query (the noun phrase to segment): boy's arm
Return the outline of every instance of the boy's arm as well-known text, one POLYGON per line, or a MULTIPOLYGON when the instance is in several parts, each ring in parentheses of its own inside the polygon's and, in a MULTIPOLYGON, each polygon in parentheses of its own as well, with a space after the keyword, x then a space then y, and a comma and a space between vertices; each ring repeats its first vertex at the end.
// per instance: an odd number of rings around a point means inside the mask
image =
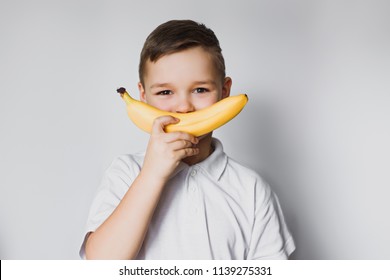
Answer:
POLYGON ((117 207, 101 226, 94 232, 90 234, 86 242, 86 246, 85 250, 87 259, 132 259, 136 257, 140 248, 152 217, 161 195, 163 189, 169 177, 183 158, 197 154, 199 150, 193 146, 199 142, 195 137, 186 133, 179 132, 169 133, 164 133, 164 127, 169 124, 177 123, 178 120, 170 116, 166 116, 155 119, 150 139, 141 171, 117 207))

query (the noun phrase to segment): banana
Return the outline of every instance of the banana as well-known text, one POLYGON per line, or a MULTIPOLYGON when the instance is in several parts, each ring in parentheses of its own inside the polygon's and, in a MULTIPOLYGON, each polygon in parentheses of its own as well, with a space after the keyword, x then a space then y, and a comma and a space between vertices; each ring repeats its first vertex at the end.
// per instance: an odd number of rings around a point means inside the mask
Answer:
POLYGON ((138 127, 148 133, 151 133, 153 121, 158 117, 166 115, 170 115, 181 120, 176 124, 167 125, 164 130, 167 132, 182 131, 193 135, 197 137, 208 133, 216 129, 225 124, 239 114, 246 104, 248 100, 247 94, 241 94, 225 98, 214 104, 206 108, 196 111, 188 113, 176 113, 160 110, 150 105, 132 98, 128 93, 125 88, 122 87, 117 90, 126 104, 128 116, 134 123, 138 127))

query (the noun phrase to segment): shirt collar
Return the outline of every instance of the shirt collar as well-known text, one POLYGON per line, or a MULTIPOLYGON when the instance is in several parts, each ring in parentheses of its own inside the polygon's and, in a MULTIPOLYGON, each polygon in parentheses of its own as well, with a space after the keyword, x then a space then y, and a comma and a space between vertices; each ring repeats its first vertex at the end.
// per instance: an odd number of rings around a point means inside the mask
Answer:
MULTIPOLYGON (((192 166, 192 168, 200 168, 210 175, 213 178, 218 181, 222 175, 227 165, 228 160, 227 156, 224 152, 222 143, 216 138, 212 138, 212 143, 214 150, 212 154, 204 160, 192 166)), ((169 176, 170 180, 183 170, 191 168, 189 165, 181 161, 180 163, 173 173, 169 176)))
POLYGON ((217 181, 219 180, 225 169, 227 164, 227 156, 224 152, 222 143, 216 138, 212 138, 212 144, 214 148, 214 150, 212 154, 204 160, 203 161, 196 164, 193 166, 198 166, 201 168, 217 181))

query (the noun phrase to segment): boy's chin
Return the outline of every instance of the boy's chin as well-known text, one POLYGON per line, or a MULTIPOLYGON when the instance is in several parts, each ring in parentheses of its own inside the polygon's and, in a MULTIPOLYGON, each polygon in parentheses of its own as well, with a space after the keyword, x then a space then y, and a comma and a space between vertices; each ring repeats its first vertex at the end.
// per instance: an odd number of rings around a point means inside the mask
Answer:
POLYGON ((200 141, 206 138, 211 138, 212 136, 212 132, 210 132, 208 133, 197 137, 199 141, 200 141))

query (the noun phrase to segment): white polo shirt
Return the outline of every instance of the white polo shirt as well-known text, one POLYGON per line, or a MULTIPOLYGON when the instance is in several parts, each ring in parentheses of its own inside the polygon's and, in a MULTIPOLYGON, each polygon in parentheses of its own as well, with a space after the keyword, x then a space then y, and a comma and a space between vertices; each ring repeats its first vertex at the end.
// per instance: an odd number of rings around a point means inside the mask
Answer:
MULTIPOLYGON (((150 225, 137 259, 276 259, 286 259, 296 248, 287 227, 277 198, 268 185, 257 173, 243 166, 227 156, 223 151, 222 143, 213 137, 214 151, 207 159, 193 166, 181 163, 166 185, 150 225)), ((140 171, 145 154, 134 155, 122 155, 115 159, 105 173, 100 187, 92 204, 86 228, 86 235, 96 230, 115 209, 140 171)), ((80 256, 85 257, 85 242, 81 245, 80 256)))

